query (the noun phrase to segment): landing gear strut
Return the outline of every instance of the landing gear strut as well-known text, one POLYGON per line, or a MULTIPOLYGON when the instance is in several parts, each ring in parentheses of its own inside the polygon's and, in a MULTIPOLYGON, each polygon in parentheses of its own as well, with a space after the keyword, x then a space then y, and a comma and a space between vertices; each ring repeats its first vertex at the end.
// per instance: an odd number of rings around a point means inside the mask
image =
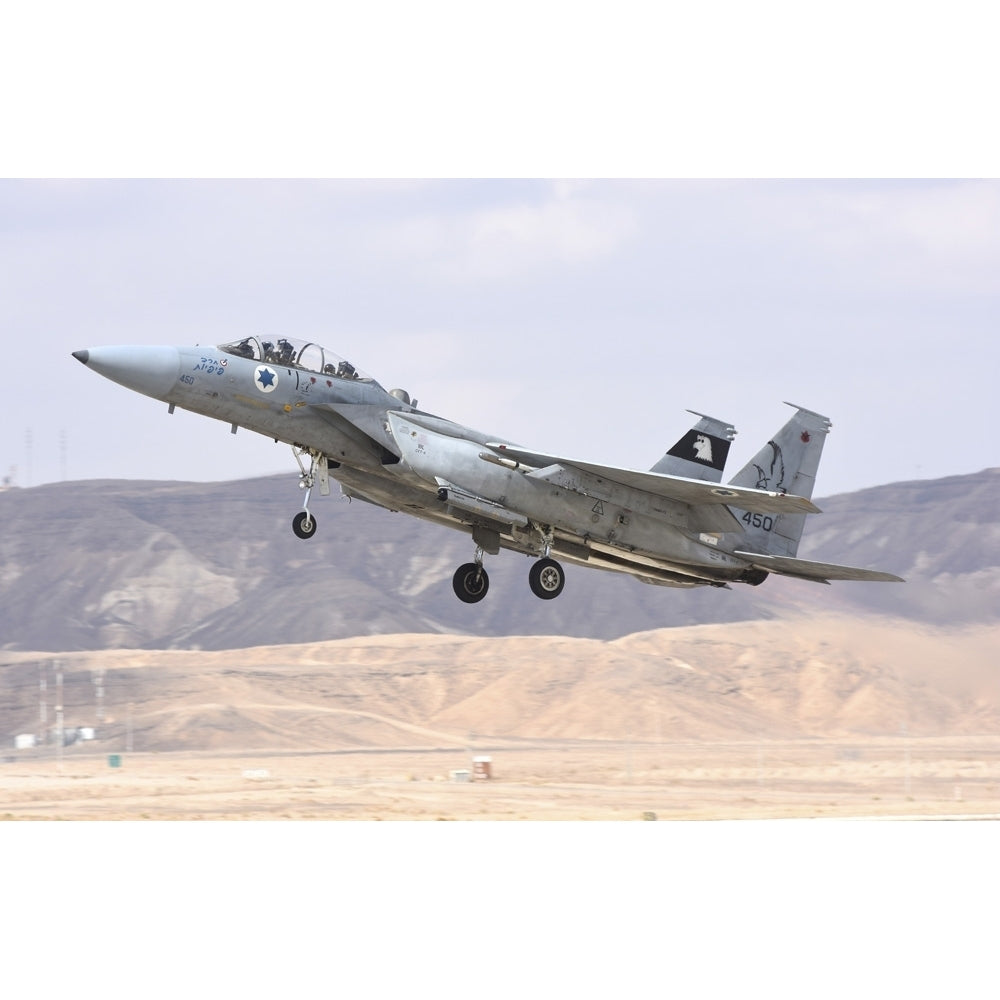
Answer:
POLYGON ((539 526, 535 527, 541 537, 542 545, 542 557, 533 564, 529 572, 529 584, 532 591, 536 596, 544 600, 554 599, 562 592, 565 582, 565 576, 562 566, 549 556, 554 542, 554 533, 551 525, 539 526))
POLYGON ((302 539, 309 539, 315 534, 317 525, 315 517, 309 512, 308 505, 312 489, 318 477, 321 495, 329 495, 330 491, 328 466, 326 458, 322 453, 314 449, 306 449, 293 445, 293 452, 300 469, 299 489, 305 490, 305 498, 302 511, 293 518, 292 527, 296 536, 302 539), (303 454, 310 456, 310 463, 307 469, 302 459, 303 454))

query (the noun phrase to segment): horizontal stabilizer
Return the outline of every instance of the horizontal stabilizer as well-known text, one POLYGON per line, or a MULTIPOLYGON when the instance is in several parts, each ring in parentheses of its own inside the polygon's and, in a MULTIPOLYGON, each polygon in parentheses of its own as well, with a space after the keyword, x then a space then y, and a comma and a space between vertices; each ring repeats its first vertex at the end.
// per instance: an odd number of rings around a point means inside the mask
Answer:
POLYGON ((846 581, 905 582, 902 578, 890 573, 834 564, 813 561, 790 557, 774 556, 742 551, 735 551, 734 556, 751 561, 755 567, 768 572, 824 583, 834 580, 846 581))
POLYGON ((500 457, 512 460, 537 470, 558 466, 568 469, 576 469, 614 483, 688 505, 734 505, 745 511, 765 514, 798 513, 820 513, 819 509, 808 499, 790 494, 729 485, 723 485, 681 477, 611 467, 525 450, 512 445, 487 443, 487 447, 500 457))

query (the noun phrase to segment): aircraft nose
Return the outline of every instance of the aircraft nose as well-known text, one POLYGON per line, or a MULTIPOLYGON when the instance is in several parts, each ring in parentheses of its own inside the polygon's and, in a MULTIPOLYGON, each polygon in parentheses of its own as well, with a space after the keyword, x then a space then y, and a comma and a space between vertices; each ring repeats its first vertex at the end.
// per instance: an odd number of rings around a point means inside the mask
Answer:
POLYGON ((177 348, 166 346, 109 346, 73 351, 73 357, 105 377, 128 388, 155 398, 163 399, 173 388, 179 376, 180 356, 177 348))

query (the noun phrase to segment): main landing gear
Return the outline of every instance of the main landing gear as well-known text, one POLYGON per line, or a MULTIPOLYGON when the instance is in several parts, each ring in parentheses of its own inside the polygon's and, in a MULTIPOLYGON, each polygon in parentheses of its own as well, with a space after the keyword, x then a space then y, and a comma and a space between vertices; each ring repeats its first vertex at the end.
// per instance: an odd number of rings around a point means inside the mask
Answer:
MULTIPOLYGON (((482 548, 477 548, 475 561, 461 565, 453 576, 453 588, 456 596, 465 603, 477 603, 485 597, 489 587, 489 577, 482 564, 483 554, 482 548)), ((532 591, 536 596, 544 600, 551 600, 559 596, 565 586, 565 574, 561 565, 546 555, 533 563, 529 573, 529 584, 532 591)))
POLYGON ((457 597, 465 603, 477 603, 485 597, 489 587, 489 577, 482 565, 482 550, 478 549, 476 561, 461 565, 455 573, 453 579, 453 588, 457 597))
POLYGON ((295 515, 292 522, 292 530, 298 538, 309 539, 316 533, 317 521, 308 508, 311 491, 317 479, 319 480, 321 495, 328 496, 330 492, 328 464, 325 455, 314 449, 307 449, 293 445, 293 452, 300 469, 299 489, 305 490, 305 498, 302 511, 295 515), (309 455, 310 463, 307 469, 302 459, 302 455, 309 455))
POLYGON ((529 572, 529 584, 532 591, 537 597, 546 600, 554 599, 562 592, 565 582, 565 574, 560 564, 548 557, 539 560, 533 564, 529 572))

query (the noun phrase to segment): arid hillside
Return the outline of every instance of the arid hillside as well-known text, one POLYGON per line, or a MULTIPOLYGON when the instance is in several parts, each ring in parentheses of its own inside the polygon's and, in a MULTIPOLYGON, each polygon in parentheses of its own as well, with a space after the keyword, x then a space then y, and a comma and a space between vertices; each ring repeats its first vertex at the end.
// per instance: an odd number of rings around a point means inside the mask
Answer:
MULTIPOLYGON (((66 728, 96 726, 100 738, 121 746, 127 726, 129 744, 144 751, 449 747, 468 745, 472 733, 478 741, 562 740, 703 741, 891 736, 904 732, 924 736, 995 733, 1000 729, 999 626, 975 626, 952 630, 916 627, 905 621, 830 617, 664 629, 609 641, 553 637, 384 636, 227 651, 135 651, 0 654, 3 700, 0 709, 0 733, 38 732, 40 677, 54 693, 56 662, 62 670, 66 728), (97 725, 96 677, 102 669, 104 725, 97 725)), ((48 726, 57 721, 49 704, 48 726)))
POLYGON ((289 522, 301 499, 292 476, 213 484, 90 481, 0 492, 0 649, 198 648, 219 649, 322 641, 353 636, 427 633, 489 636, 558 635, 605 640, 668 626, 776 619, 791 614, 889 615, 922 624, 951 625, 997 622, 1000 617, 1000 469, 968 476, 895 484, 818 501, 824 512, 809 519, 800 556, 883 569, 905 576, 906 584, 839 583, 827 586, 771 576, 762 586, 686 591, 644 585, 622 575, 568 566, 565 592, 555 601, 538 601, 527 588, 528 560, 508 551, 487 559, 492 589, 481 605, 462 605, 451 592, 454 568, 473 557, 473 544, 466 535, 366 505, 331 498, 314 503, 320 530, 309 542, 294 537, 289 522))

